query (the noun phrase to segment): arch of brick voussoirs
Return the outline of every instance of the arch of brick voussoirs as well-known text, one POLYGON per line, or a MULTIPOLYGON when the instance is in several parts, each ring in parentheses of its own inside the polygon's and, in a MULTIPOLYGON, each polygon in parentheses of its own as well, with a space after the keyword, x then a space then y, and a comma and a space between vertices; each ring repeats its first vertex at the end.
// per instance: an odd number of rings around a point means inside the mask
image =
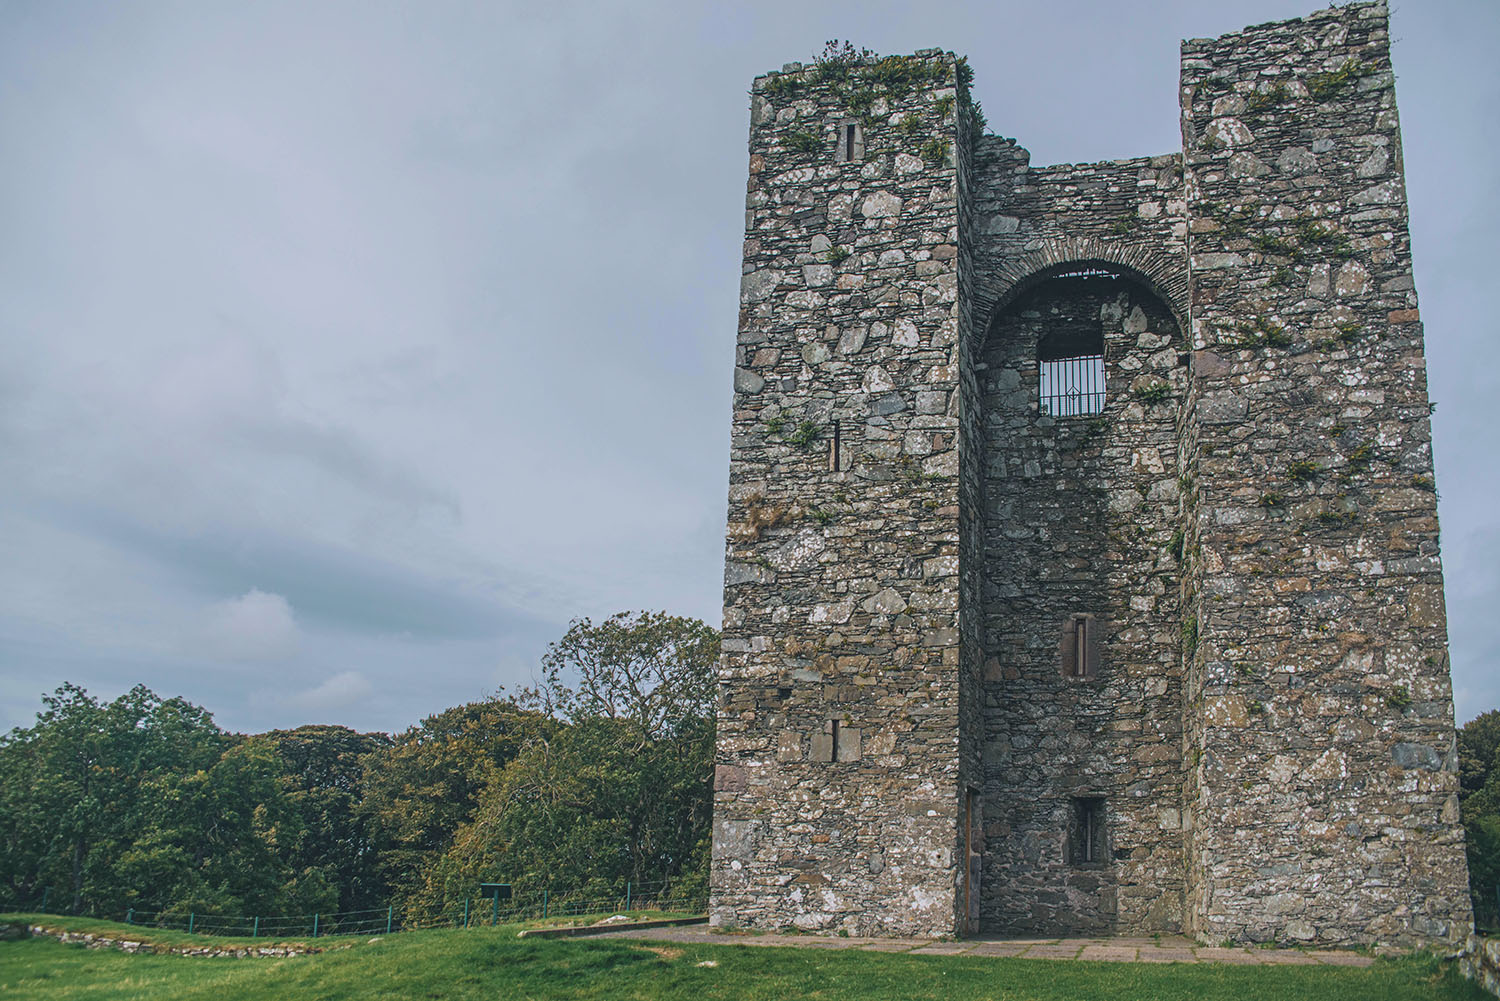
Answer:
POLYGON ((1188 278, 1185 266, 1152 251, 1127 243, 1091 238, 1048 241, 1041 249, 1004 264, 991 278, 994 300, 988 311, 988 320, 982 328, 986 341, 998 317, 1022 294, 1057 275, 1082 268, 1095 267, 1117 273, 1141 283, 1161 299, 1170 311, 1184 335, 1190 330, 1188 308, 1188 278))

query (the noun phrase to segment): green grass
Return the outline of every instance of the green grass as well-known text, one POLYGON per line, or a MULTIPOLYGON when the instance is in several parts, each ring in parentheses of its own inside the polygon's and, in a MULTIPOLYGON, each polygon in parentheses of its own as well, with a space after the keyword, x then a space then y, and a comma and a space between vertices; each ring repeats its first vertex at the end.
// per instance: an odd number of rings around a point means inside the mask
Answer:
POLYGON ((753 946, 681 945, 632 941, 516 939, 516 925, 490 929, 438 930, 356 939, 354 948, 282 959, 215 959, 88 950, 41 938, 0 944, 0 997, 77 1000, 158 998, 250 1001, 291 998, 325 1001, 381 1001, 385 999, 647 999, 697 1001, 746 998, 881 999, 966 999, 970 1001, 1074 1001, 1104 997, 1117 1001, 1186 1001, 1190 999, 1360 1001, 1487 998, 1446 963, 1427 957, 1379 961, 1369 969, 1296 966, 1171 965, 926 956, 753 946))

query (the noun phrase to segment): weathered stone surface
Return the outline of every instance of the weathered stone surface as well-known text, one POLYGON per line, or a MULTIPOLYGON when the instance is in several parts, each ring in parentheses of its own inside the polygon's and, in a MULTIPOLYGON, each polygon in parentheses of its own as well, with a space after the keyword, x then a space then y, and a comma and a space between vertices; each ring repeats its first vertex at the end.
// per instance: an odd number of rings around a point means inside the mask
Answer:
POLYGON ((927 84, 878 95, 876 120, 850 114, 846 90, 799 66, 755 82, 732 450, 711 919, 719 925, 929 936, 984 929, 1029 934, 1185 932, 1208 941, 1439 945, 1461 942, 1469 926, 1421 328, 1412 276, 1385 7, 1366 1, 1183 46, 1181 154, 1039 168, 1015 141, 974 133, 951 53, 923 53, 927 84), (1103 356, 1103 403, 1072 410, 1040 404, 1044 343, 1103 356), (853 158, 834 142, 854 120, 862 129, 853 158))

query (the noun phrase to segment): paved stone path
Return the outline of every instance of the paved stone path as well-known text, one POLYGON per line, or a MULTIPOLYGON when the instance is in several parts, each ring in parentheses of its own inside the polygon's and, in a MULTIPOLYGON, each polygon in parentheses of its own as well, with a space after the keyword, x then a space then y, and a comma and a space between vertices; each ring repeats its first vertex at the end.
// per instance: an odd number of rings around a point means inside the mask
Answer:
POLYGON ((1148 937, 1039 939, 972 939, 957 941, 775 934, 721 933, 701 926, 611 932, 596 936, 604 938, 630 938, 691 944, 774 946, 823 949, 851 949, 919 955, 956 955, 1065 960, 1089 960, 1175 963, 1223 963, 1243 965, 1327 965, 1365 967, 1373 964, 1373 957, 1345 951, 1312 951, 1239 947, 1228 948, 1204 946, 1178 936, 1148 937))

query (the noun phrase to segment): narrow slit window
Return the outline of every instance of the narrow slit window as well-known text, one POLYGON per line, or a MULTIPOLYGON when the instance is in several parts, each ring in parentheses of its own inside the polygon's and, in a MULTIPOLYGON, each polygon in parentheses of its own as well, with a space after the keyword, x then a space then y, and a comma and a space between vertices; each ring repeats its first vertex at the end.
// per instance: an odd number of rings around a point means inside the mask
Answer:
POLYGON ((1100 671, 1101 643, 1103 636, 1098 618, 1090 613, 1073 613, 1064 618, 1060 625, 1058 670, 1063 677, 1074 680, 1083 680, 1095 678, 1100 671))
POLYGON ((1103 413, 1105 401, 1105 374, 1103 337, 1098 331, 1060 331, 1044 337, 1039 344, 1038 355, 1040 370, 1040 410, 1042 414, 1057 417, 1089 415, 1103 413))
POLYGON ((840 724, 839 720, 835 719, 830 722, 831 746, 830 761, 835 762, 839 761, 839 736, 840 724))
POLYGON ((1079 678, 1086 677, 1088 673, 1088 652, 1089 648, 1088 619, 1080 616, 1073 620, 1073 642, 1072 675, 1079 678))
POLYGON ((841 428, 839 420, 833 420, 832 425, 832 435, 830 443, 830 470, 836 472, 840 471, 841 428))
POLYGON ((1100 797, 1080 797, 1072 800, 1072 829, 1069 833, 1069 862, 1074 865, 1091 865, 1105 862, 1107 858, 1107 844, 1104 811, 1104 799, 1100 797))
POLYGON ((846 163, 859 162, 864 156, 864 138, 862 128, 858 121, 845 120, 836 123, 835 128, 836 139, 835 158, 837 162, 846 163))

